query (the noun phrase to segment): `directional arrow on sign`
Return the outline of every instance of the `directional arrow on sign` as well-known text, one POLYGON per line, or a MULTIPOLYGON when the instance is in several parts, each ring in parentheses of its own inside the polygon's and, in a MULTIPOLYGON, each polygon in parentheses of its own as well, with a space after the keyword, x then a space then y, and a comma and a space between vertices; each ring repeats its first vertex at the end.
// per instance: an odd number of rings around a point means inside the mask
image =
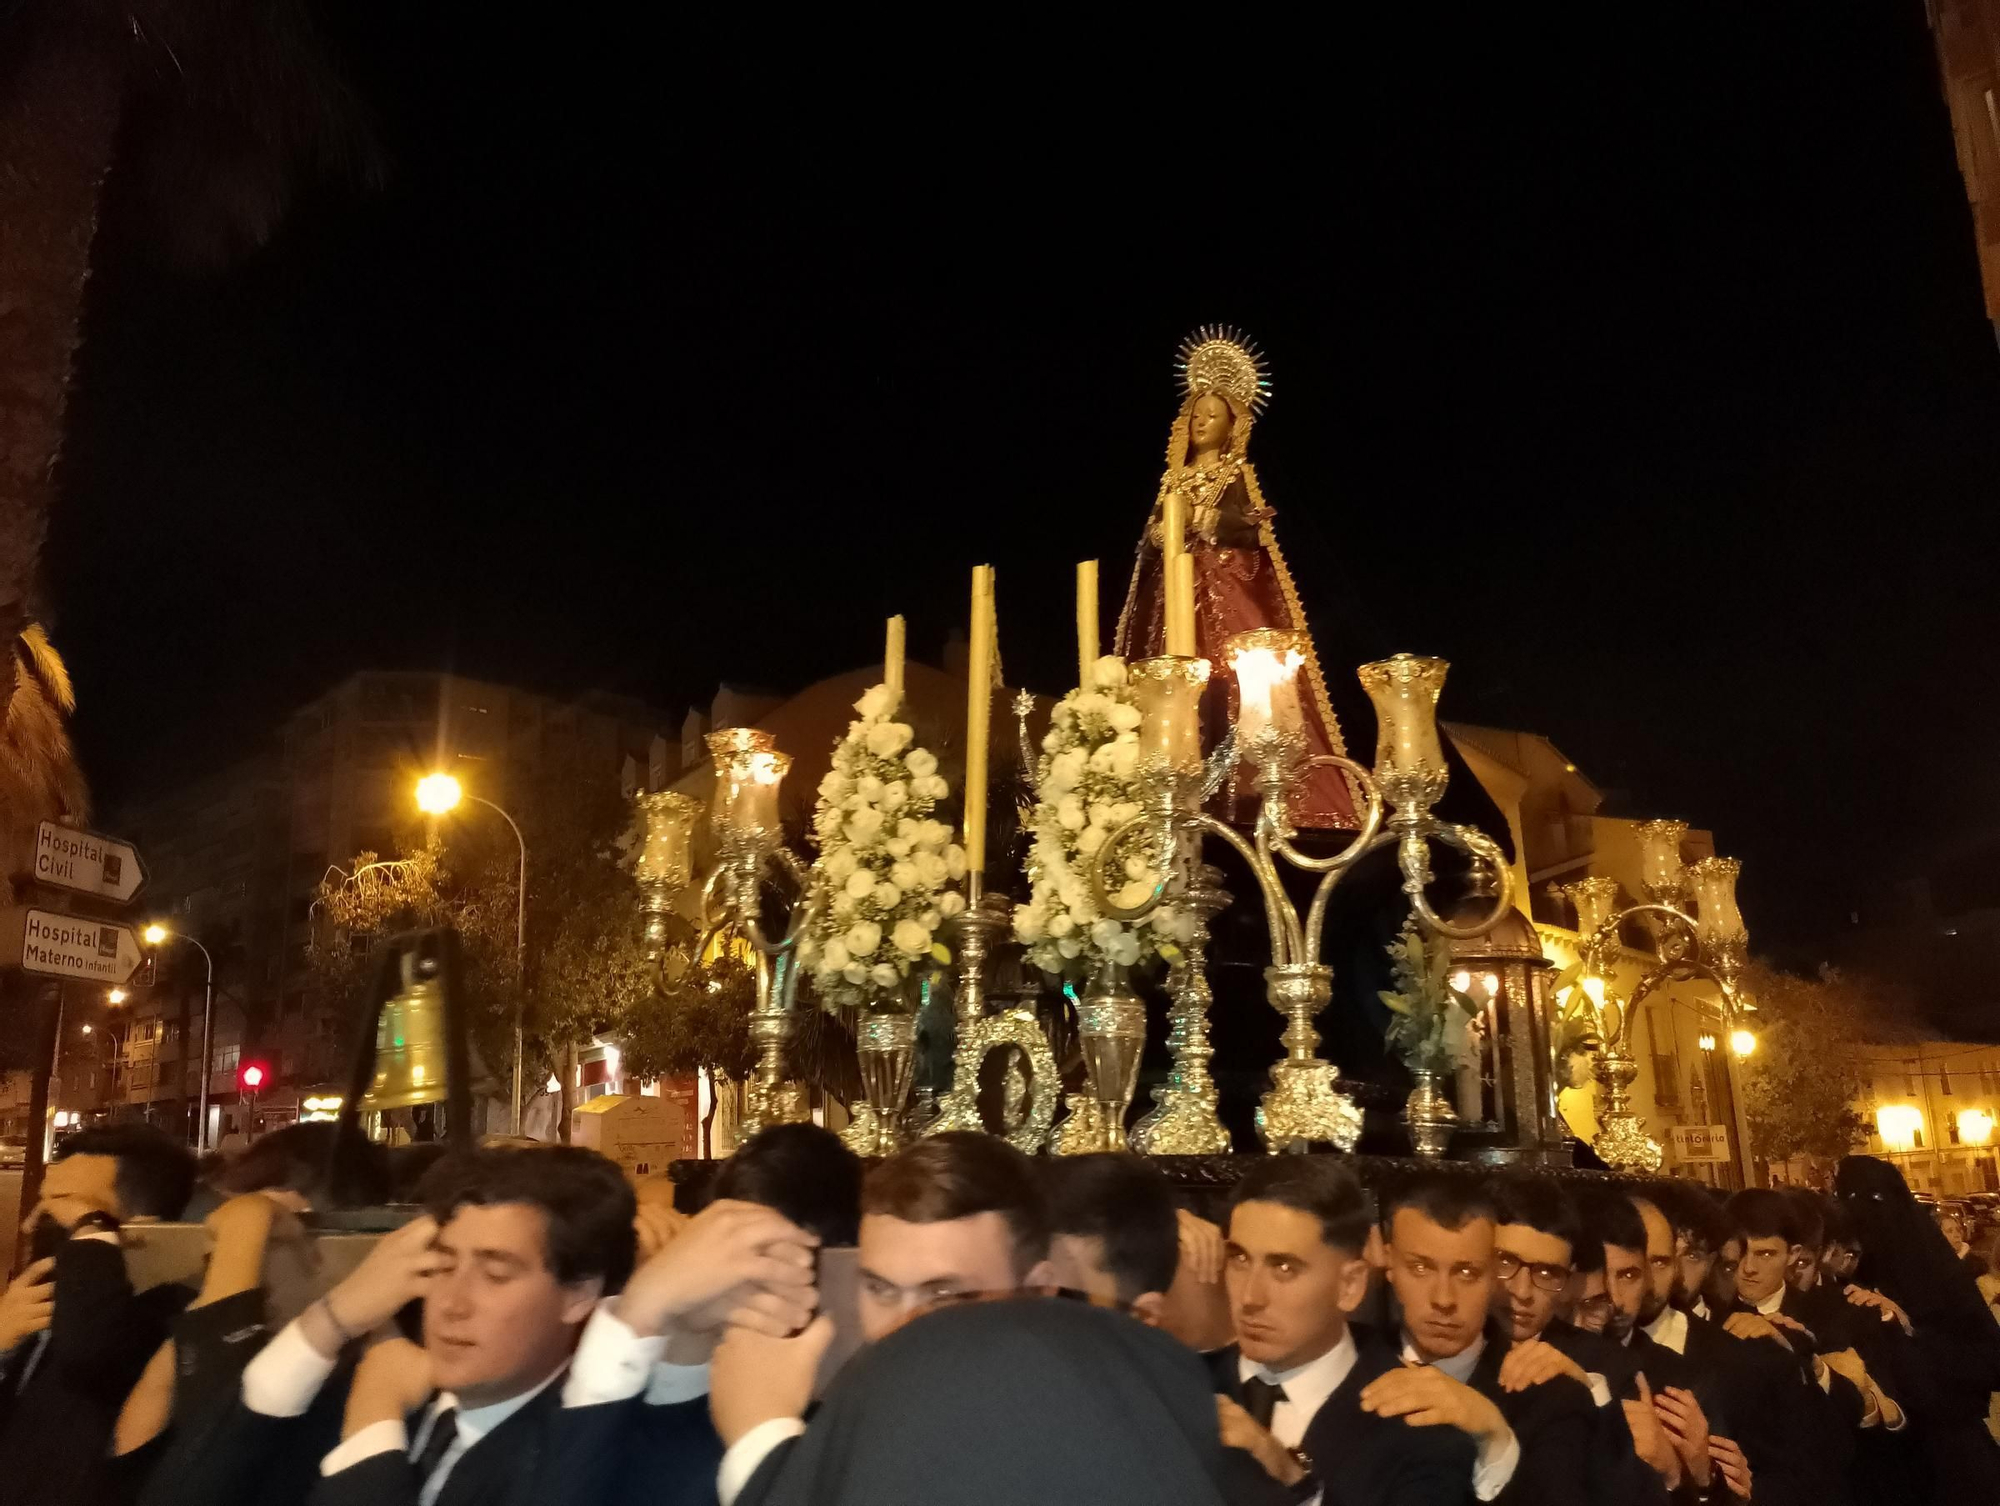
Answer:
POLYGON ((37 882, 122 903, 131 900, 143 886, 147 877, 136 848, 127 842, 45 820, 39 823, 33 861, 32 876, 37 882))
POLYGON ((15 907, 0 911, 0 964, 17 966, 31 974, 117 985, 126 982, 138 968, 143 956, 139 937, 129 926, 32 908, 15 907))

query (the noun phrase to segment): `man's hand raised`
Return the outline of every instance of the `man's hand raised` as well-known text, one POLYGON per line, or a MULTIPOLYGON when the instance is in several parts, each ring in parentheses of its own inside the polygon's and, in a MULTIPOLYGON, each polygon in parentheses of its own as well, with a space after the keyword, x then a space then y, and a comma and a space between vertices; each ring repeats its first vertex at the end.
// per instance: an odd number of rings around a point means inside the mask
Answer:
POLYGON ((1503 1437, 1509 1428, 1496 1406, 1482 1394, 1429 1365, 1413 1365, 1383 1374, 1363 1388, 1359 1400, 1362 1410, 1384 1417, 1400 1417, 1410 1426, 1450 1426, 1482 1442, 1503 1437))
POLYGON ((722 1199, 693 1218, 635 1273, 618 1299, 617 1316, 637 1333, 714 1332, 728 1323, 776 1338, 796 1333, 809 1322, 817 1306, 815 1274, 817 1239, 767 1206, 722 1199))
POLYGON ((443 1258, 434 1246, 439 1226, 430 1216, 421 1216, 384 1236, 354 1270, 322 1299, 321 1305, 345 1338, 361 1337, 390 1321, 403 1306, 426 1295, 433 1277, 442 1269, 443 1258))
POLYGON ((1705 1413, 1692 1393, 1682 1388, 1667 1387, 1654 1398, 1654 1408, 1687 1474, 1705 1491, 1710 1485, 1713 1461, 1710 1450, 1710 1437, 1705 1413))
POLYGON ((1581 1366, 1546 1341, 1532 1340, 1512 1346, 1502 1362, 1498 1377, 1502 1390, 1517 1393, 1560 1376, 1568 1376, 1588 1388, 1589 1381, 1581 1366))
POLYGON ((1216 1398, 1220 1436, 1223 1446, 1240 1449, 1252 1455, 1263 1469, 1282 1485, 1294 1486, 1304 1478, 1304 1469, 1295 1456, 1232 1399, 1218 1394, 1216 1398))
POLYGON ((710 1410, 716 1429, 727 1447, 761 1424, 774 1419, 802 1417, 810 1402, 814 1378, 834 1334, 833 1320, 822 1314, 793 1337, 778 1337, 746 1327, 731 1327, 713 1354, 710 1376, 710 1410))

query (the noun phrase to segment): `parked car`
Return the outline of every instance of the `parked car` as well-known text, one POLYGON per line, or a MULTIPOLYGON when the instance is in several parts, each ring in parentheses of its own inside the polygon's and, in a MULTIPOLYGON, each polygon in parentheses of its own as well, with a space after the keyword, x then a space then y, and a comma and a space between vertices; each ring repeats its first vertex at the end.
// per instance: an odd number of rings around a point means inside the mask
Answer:
POLYGON ((0 1170, 13 1169, 24 1169, 26 1160, 27 1146, 25 1138, 15 1137, 0 1137, 0 1170))

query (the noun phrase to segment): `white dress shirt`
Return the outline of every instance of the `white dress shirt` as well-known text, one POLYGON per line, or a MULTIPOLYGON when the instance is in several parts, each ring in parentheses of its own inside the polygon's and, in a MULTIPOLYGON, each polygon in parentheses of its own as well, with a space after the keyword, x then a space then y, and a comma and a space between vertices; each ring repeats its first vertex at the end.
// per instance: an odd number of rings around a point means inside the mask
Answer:
MULTIPOLYGON (((1483 1503, 1494 1500, 1511 1480, 1520 1462, 1521 1452, 1517 1438, 1507 1426, 1499 1439, 1485 1439, 1480 1442, 1473 1470, 1473 1485, 1476 1498, 1483 1503)), ((1463 1352, 1440 1360, 1426 1360, 1406 1334, 1402 1352, 1403 1361, 1412 1364, 1429 1364, 1462 1384, 1467 1384, 1487 1344, 1482 1334, 1463 1352)))
POLYGON ((1646 1325, 1644 1331, 1650 1339, 1677 1354, 1685 1355, 1689 1331, 1688 1315, 1670 1304, 1650 1323, 1646 1325))
POLYGON ((321 1460, 321 1474, 329 1477, 382 1452, 402 1451, 414 1460, 422 1455, 443 1411, 454 1408, 455 1436, 421 1486, 418 1506, 434 1506, 454 1467, 469 1449, 540 1394, 564 1372, 560 1366, 532 1389, 481 1407, 460 1409, 455 1394, 440 1391, 417 1416, 421 1419, 412 1436, 406 1422, 389 1419, 370 1424, 344 1440, 321 1460))
POLYGON ((1335 1390, 1344 1382, 1359 1357, 1352 1333, 1344 1330, 1341 1338, 1334 1347, 1315 1359, 1283 1372, 1275 1372, 1238 1354, 1239 1380, 1258 1379, 1283 1388, 1284 1396, 1274 1407, 1269 1430, 1279 1443, 1290 1450, 1298 1448, 1313 1417, 1335 1390))

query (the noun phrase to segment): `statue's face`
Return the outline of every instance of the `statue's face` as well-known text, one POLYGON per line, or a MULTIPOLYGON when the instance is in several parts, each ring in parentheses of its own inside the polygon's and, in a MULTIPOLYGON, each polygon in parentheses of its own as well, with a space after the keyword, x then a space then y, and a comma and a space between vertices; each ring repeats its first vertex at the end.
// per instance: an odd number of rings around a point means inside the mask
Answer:
POLYGON ((1233 419, 1227 403, 1221 398, 1212 394, 1206 394, 1196 400, 1190 415, 1190 436, 1193 447, 1197 452, 1222 449, 1227 445, 1233 426, 1233 419))

